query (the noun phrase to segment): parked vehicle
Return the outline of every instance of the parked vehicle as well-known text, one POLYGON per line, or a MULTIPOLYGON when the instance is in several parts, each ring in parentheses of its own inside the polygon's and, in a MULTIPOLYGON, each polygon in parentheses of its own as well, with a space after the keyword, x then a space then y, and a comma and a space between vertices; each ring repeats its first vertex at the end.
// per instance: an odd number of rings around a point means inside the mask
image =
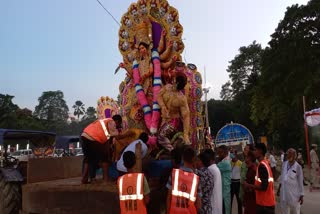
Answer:
POLYGON ((83 155, 82 150, 82 148, 78 148, 80 143, 78 142, 80 141, 79 136, 75 135, 71 136, 57 136, 56 140, 55 149, 56 153, 55 151, 57 157, 74 156, 78 156, 83 155))
POLYGON ((16 158, 20 161, 28 161, 29 158, 34 157, 33 153, 31 149, 26 149, 24 150, 19 150, 12 153, 11 152, 11 156, 15 157, 16 158))
POLYGON ((28 158, 24 160, 20 160, 18 159, 24 156, 34 155, 34 151, 44 151, 43 153, 53 147, 56 137, 55 133, 48 132, 44 132, 28 130, 20 130, 0 129, 0 145, 3 149, 3 155, 1 152, 0 163, 0 214, 12 214, 19 213, 21 206, 21 185, 26 182, 27 174, 27 164, 28 158), (16 143, 23 144, 31 143, 33 149, 31 155, 29 150, 22 150, 15 152, 12 154, 8 154, 8 146, 18 144, 16 143))
POLYGON ((75 156, 83 156, 83 153, 82 148, 76 148, 75 151, 75 156))

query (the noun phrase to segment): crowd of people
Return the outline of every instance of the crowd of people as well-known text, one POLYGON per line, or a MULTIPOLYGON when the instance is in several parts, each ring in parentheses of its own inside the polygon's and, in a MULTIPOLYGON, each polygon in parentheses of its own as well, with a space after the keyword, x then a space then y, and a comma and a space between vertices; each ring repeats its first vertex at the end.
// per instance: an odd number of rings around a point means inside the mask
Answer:
MULTIPOLYGON (((231 213, 233 198, 236 198, 238 206, 238 213, 275 213, 275 200, 272 170, 265 158, 267 150, 265 144, 256 144, 255 148, 248 145, 245 147, 244 154, 245 158, 243 162, 239 160, 237 151, 230 150, 225 146, 221 146, 217 148, 217 156, 213 150, 209 149, 203 150, 198 156, 193 148, 186 146, 181 154, 173 150, 172 154, 173 168, 166 184, 167 192, 166 213, 196 213, 207 214, 216 213, 220 214, 231 213)), ((121 208, 123 214, 135 210, 134 206, 125 203, 131 203, 132 197, 139 197, 148 199, 143 201, 150 201, 149 195, 150 191, 146 180, 139 179, 140 184, 138 186, 138 175, 144 176, 144 173, 130 173, 130 169, 135 163, 135 158, 129 159, 133 162, 128 163, 128 156, 135 156, 134 151, 124 151, 121 163, 128 168, 131 180, 126 180, 127 174, 123 175, 118 182, 121 208), (139 194, 134 191, 125 197, 123 195, 123 183, 130 183, 140 188, 147 185, 142 194, 142 188, 139 194), (136 177, 132 181, 132 176, 136 177)), ((146 202, 143 209, 136 207, 137 213, 146 213, 146 202)))
MULTIPOLYGON (((234 197, 237 202, 237 214, 266 213, 275 213, 276 195, 280 197, 280 207, 282 213, 299 213, 304 195, 304 177, 302 167, 301 151, 297 152, 291 148, 287 151, 286 157, 281 153, 282 166, 279 189, 274 192, 274 186, 277 162, 272 151, 267 155, 266 144, 258 143, 254 145, 246 145, 241 156, 238 151, 223 145, 218 147, 215 152, 211 149, 205 149, 197 155, 195 150, 187 145, 182 149, 174 149, 171 153, 173 167, 167 177, 165 186, 167 190, 166 203, 163 213, 231 214, 234 197)), ((137 158, 136 149, 137 144, 141 144, 141 158, 146 157, 150 149, 147 144, 149 136, 143 131, 139 137, 127 146, 123 151, 120 158, 117 162, 116 166, 119 173, 118 184, 121 213, 147 213, 147 205, 150 201, 150 189, 145 174, 136 171, 137 158)), ((110 136, 120 139, 125 136, 119 130, 121 123, 121 116, 116 116, 111 119, 98 121, 88 126, 82 134, 82 141, 85 158, 84 172, 82 183, 87 183, 90 165, 91 162, 95 162, 97 158, 101 159, 104 179, 108 181, 107 168, 109 161, 107 152, 109 148, 103 143, 99 143, 108 140, 110 136), (98 125, 104 127, 99 136, 90 134, 98 125)), ((315 144, 310 152, 311 158, 312 172, 315 177, 310 181, 311 185, 316 184, 319 171, 319 160, 316 152, 317 148, 315 144)))
MULTIPOLYGON (((264 157, 267 151, 265 144, 256 144, 255 148, 247 145, 244 151, 244 162, 240 161, 236 150, 230 150, 225 146, 221 146, 217 148, 217 156, 213 150, 209 149, 202 151, 199 155, 189 146, 185 147, 181 154, 173 150, 172 154, 173 168, 166 184, 167 192, 166 213, 196 213, 207 214, 215 213, 222 214, 231 213, 233 198, 236 198, 238 206, 238 213, 275 213, 275 199, 272 173, 272 169, 264 157)), ((125 205, 132 196, 128 196, 127 199, 120 200, 122 213, 126 213, 135 209, 125 205)), ((136 152, 132 151, 124 151, 121 162, 125 167, 133 163, 128 164, 126 156, 134 156, 136 152)), ((150 192, 146 179, 140 184, 135 186, 147 186, 147 191, 143 192, 150 202, 149 194, 150 192)), ((122 183, 118 182, 121 197, 123 180, 122 183)), ((140 173, 134 173, 137 177, 140 173)), ((146 203, 143 210, 146 210, 146 203)), ((136 161, 133 157, 131 161, 136 161)), ((145 212, 135 212, 139 214, 145 212)), ((124 180, 124 177, 119 178, 124 180)))

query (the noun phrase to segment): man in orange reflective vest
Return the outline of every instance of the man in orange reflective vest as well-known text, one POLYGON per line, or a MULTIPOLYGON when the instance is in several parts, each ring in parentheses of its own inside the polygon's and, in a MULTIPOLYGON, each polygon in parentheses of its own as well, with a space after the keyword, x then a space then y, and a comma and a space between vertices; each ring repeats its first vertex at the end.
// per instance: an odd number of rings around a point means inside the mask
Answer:
POLYGON ((146 205, 150 200, 150 190, 146 179, 143 173, 137 173, 133 172, 134 167, 136 163, 136 158, 135 153, 131 151, 126 151, 128 152, 124 152, 123 157, 124 165, 127 169, 128 173, 118 178, 118 184, 120 204, 121 214, 131 213, 132 214, 147 214, 146 205))
POLYGON ((81 140, 84 156, 84 167, 83 172, 82 183, 88 183, 89 167, 89 163, 98 162, 102 162, 103 174, 104 180, 107 181, 108 179, 108 164, 111 158, 109 152, 110 154, 110 144, 109 140, 113 137, 120 138, 121 136, 119 135, 122 125, 122 119, 120 115, 115 115, 111 118, 97 120, 87 126, 83 131, 81 135, 81 140))
POLYGON ((183 166, 180 167, 180 169, 173 169, 171 177, 169 177, 167 185, 168 190, 169 188, 167 199, 167 213, 170 214, 176 213, 183 214, 196 214, 198 209, 200 209, 201 205, 201 192, 199 182, 199 177, 194 173, 193 168, 194 170, 195 156, 196 158, 195 151, 189 146, 184 149, 182 157, 183 161, 183 166))
POLYGON ((255 147, 255 155, 259 163, 255 178, 255 184, 253 185, 249 184, 245 182, 244 183, 245 188, 247 188, 255 190, 256 196, 256 209, 257 207, 256 213, 263 214, 274 214, 275 212, 275 204, 274 185, 274 181, 272 171, 270 166, 265 159, 265 155, 267 151, 266 146, 266 145, 262 143, 258 143, 255 147))

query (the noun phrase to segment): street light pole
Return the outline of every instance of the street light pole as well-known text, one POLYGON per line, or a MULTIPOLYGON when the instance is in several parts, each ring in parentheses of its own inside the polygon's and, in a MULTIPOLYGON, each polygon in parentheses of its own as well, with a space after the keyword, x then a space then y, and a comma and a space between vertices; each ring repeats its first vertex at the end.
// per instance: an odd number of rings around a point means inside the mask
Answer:
POLYGON ((208 113, 208 106, 207 99, 207 95, 209 92, 209 88, 205 88, 203 89, 205 96, 205 116, 206 128, 210 127, 209 126, 208 113))
POLYGON ((203 89, 203 90, 205 97, 205 127, 208 133, 204 133, 206 134, 210 133, 210 130, 208 116, 208 106, 207 95, 209 92, 210 88, 211 87, 207 86, 206 77, 206 69, 204 66, 204 77, 205 85, 203 89))

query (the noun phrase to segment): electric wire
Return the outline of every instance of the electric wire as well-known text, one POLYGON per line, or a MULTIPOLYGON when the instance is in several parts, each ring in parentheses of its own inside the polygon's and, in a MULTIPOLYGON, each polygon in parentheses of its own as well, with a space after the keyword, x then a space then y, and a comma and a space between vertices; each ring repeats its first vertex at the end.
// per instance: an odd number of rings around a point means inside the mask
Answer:
POLYGON ((98 0, 96 0, 100 5, 112 18, 120 27, 120 24, 117 20, 111 13, 112 12, 108 12, 110 11, 106 9, 102 3, 98 0))

